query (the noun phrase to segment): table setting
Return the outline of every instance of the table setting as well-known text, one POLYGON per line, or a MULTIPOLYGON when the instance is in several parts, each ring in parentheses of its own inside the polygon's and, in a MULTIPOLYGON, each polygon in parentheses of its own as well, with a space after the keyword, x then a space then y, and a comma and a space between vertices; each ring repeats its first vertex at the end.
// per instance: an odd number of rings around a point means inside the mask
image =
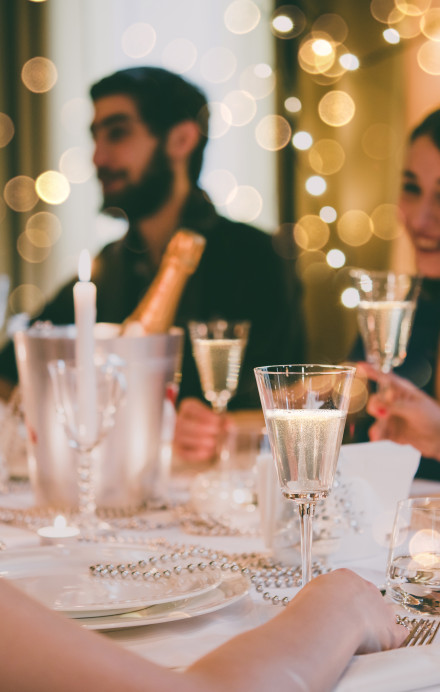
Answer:
MULTIPOLYGON (((440 547, 440 484, 425 486, 413 480, 421 455, 416 449, 387 441, 341 445, 355 369, 351 366, 311 365, 260 366, 255 372, 266 427, 234 431, 221 440, 214 464, 204 472, 170 465, 169 394, 178 374, 182 343, 181 329, 158 335, 120 335, 114 325, 95 325, 95 296, 87 275, 76 289, 76 323, 64 329, 38 323, 15 337, 27 434, 27 470, 18 477, 11 473, 0 489, 0 576, 53 610, 151 660, 179 671, 232 637, 273 618, 310 579, 339 567, 348 567, 379 587, 413 640, 400 649, 354 657, 334 689, 409 692, 440 689, 439 640, 434 629, 440 617, 437 579, 440 547), (411 630, 428 619, 433 641, 417 641, 411 630)), ((206 398, 222 416, 236 388, 249 324, 228 325, 190 325, 206 398)), ((396 347, 402 353, 402 337, 396 347)))

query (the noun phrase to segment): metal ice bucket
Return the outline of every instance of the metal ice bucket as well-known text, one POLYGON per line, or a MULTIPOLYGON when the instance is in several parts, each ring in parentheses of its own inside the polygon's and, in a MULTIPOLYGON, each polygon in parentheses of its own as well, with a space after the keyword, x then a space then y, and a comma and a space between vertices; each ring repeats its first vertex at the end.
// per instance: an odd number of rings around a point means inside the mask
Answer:
MULTIPOLYGON (((167 385, 175 381, 180 368, 183 343, 183 330, 174 328, 169 333, 143 336, 118 336, 119 325, 97 324, 95 332, 95 353, 101 355, 113 353, 123 359, 127 388, 125 400, 117 413, 115 426, 93 452, 96 466, 96 494, 98 507, 117 509, 134 508, 155 497, 159 476, 163 413, 167 385)), ((71 508, 77 507, 76 452, 68 444, 65 432, 57 418, 47 363, 55 359, 73 359, 75 350, 75 325, 57 327, 43 324, 15 334, 15 346, 27 431, 27 448, 30 478, 38 505, 71 508)))

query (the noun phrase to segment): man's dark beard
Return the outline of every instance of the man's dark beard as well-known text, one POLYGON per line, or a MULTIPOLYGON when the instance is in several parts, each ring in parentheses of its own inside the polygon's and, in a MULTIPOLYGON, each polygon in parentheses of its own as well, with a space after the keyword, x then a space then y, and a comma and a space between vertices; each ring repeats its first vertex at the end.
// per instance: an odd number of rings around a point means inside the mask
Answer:
MULTIPOLYGON (((101 211, 114 216, 116 209, 122 209, 131 223, 145 217, 150 216, 160 209, 171 195, 173 176, 168 157, 164 151, 164 147, 160 141, 155 152, 140 181, 135 184, 127 184, 126 188, 118 192, 105 195, 101 211)), ((98 172, 98 177, 109 173, 101 169, 98 172)))

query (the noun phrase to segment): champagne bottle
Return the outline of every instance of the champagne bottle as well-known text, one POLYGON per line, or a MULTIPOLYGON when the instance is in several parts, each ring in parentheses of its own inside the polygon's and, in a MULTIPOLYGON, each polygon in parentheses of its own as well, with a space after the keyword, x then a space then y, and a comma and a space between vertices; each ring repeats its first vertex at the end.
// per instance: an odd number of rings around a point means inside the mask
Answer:
POLYGON ((133 313, 124 321, 121 327, 121 333, 127 335, 137 335, 159 333, 165 333, 172 325, 183 290, 189 277, 196 270, 204 250, 206 242, 203 236, 187 229, 180 229, 173 236, 169 242, 161 262, 158 272, 151 285, 133 313))

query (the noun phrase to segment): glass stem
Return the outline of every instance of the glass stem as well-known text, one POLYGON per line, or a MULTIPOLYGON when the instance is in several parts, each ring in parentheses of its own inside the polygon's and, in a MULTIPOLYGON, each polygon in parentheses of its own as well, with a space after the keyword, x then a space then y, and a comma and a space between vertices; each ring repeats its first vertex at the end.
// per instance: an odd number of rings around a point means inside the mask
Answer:
POLYGON ((310 582, 312 577, 311 572, 311 562, 312 534, 312 520, 315 510, 315 502, 299 503, 299 510, 301 534, 301 546, 302 568, 302 586, 310 582))
POLYGON ((90 451, 80 451, 79 456, 77 469, 78 479, 79 501, 79 513, 82 518, 94 516, 96 512, 95 490, 94 485, 93 463, 92 456, 90 451))
POLYGON ((230 455, 230 450, 226 442, 227 435, 226 435, 224 427, 224 421, 225 415, 227 410, 225 405, 221 406, 217 406, 219 405, 213 407, 215 411, 221 418, 221 427, 217 445, 216 457, 219 469, 224 471, 229 469, 230 455))

